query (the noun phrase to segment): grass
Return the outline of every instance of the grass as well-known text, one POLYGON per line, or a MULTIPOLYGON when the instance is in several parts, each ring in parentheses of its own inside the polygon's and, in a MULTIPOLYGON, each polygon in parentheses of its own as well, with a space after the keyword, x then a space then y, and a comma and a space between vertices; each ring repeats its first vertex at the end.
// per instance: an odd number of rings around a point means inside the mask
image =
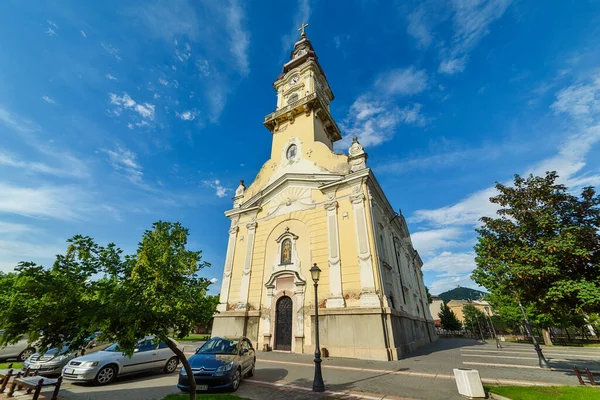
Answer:
POLYGON ((600 400, 600 390, 593 387, 573 386, 549 387, 532 387, 510 386, 486 386, 485 389, 492 393, 507 397, 513 400, 551 400, 555 399, 566 400, 600 400))
POLYGON ((206 334, 191 334, 181 339, 177 339, 180 341, 206 341, 210 339, 210 335, 206 334))
MULTIPOLYGON (((16 369, 21 369, 22 365, 22 363, 20 362, 12 362, 13 365, 13 369, 18 370, 16 369)), ((9 367, 8 366, 11 362, 0 362, 0 369, 4 369, 9 367)))
MULTIPOLYGON (((202 394, 198 393, 197 396, 198 399, 207 400, 250 400, 245 398, 244 398, 230 394, 202 394)), ((167 396, 162 400, 188 400, 190 395, 186 394, 173 394, 167 396)))

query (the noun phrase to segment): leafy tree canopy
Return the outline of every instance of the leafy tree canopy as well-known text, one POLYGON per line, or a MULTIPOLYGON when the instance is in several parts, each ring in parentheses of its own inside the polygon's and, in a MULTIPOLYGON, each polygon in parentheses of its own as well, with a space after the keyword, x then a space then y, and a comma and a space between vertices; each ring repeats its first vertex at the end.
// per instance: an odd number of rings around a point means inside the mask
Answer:
MULTIPOLYGON (((0 288, 11 287, 0 304, 0 324, 6 331, 0 338, 0 346, 15 341, 25 333, 33 341, 39 340, 42 348, 60 347, 67 341, 71 349, 81 349, 86 338, 98 331, 102 331, 101 338, 117 342, 125 354, 132 355, 138 341, 147 335, 152 335, 165 342, 176 353, 186 369, 189 377, 194 377, 185 355, 170 338, 183 338, 196 326, 209 321, 214 313, 218 299, 205 296, 210 282, 199 275, 200 270, 210 265, 201 260, 201 252, 186 249, 188 232, 180 223, 158 221, 144 234, 135 255, 123 257, 121 250, 113 244, 103 247, 96 244, 91 238, 77 235, 68 241, 69 245, 65 255, 58 255, 52 268, 47 269, 30 262, 20 262, 15 274, 0 276, 0 288)), ((190 398, 195 398, 195 380, 190 379, 190 398)))
POLYGON ((547 327, 574 312, 582 313, 597 311, 600 306, 600 198, 591 187, 584 188, 580 197, 570 194, 564 185, 556 183, 558 176, 555 172, 547 172, 544 178, 531 175, 526 179, 515 174, 514 187, 496 183, 498 194, 489 201, 500 206, 497 217, 482 217, 483 226, 477 230, 479 237, 475 249, 477 266, 472 276, 475 281, 497 295, 518 299, 525 305, 532 305, 536 309, 538 321, 547 327))

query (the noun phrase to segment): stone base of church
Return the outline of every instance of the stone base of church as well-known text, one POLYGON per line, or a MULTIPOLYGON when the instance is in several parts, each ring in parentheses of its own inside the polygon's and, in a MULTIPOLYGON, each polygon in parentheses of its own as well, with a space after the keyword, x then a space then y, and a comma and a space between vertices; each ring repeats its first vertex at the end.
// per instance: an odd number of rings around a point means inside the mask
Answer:
MULTIPOLYGON (((426 321, 399 311, 386 308, 370 308, 357 307, 353 308, 319 308, 320 347, 326 349, 330 357, 338 357, 379 360, 395 360, 403 358, 420 347, 437 339, 432 321, 426 321)), ((227 311, 215 315, 212 332, 212 336, 247 336, 258 350, 271 350, 271 334, 259 334, 260 310, 250 311, 227 311)), ((295 335, 292 339, 294 344, 292 352, 310 354, 314 352, 314 310, 311 310, 305 321, 311 324, 304 329, 310 335, 295 335)))
MULTIPOLYGON (((327 349, 330 357, 340 357, 381 360, 396 360, 404 357, 421 346, 431 342, 437 340, 433 326, 433 321, 428 323, 424 320, 412 317, 407 314, 386 308, 346 308, 344 309, 319 309, 320 347, 327 349)), ((314 327, 314 311, 311 310, 311 322, 314 327)), ((304 347, 311 353, 315 349, 309 345, 304 347)), ((310 332, 314 337, 314 328, 310 332)))

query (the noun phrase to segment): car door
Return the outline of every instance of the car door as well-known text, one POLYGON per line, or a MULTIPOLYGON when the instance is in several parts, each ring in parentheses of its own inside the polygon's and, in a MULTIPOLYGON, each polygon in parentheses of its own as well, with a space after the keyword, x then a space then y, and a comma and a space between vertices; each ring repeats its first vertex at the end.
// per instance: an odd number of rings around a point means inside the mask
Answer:
POLYGON ((249 371, 252 365, 253 359, 253 355, 252 351, 251 346, 247 340, 242 340, 240 344, 241 353, 240 357, 241 357, 242 370, 244 374, 245 373, 249 371))
POLYGON ((8 344, 8 345, 4 347, 0 347, 0 359, 9 358, 15 358, 19 356, 22 351, 28 347, 28 339, 22 338, 17 342, 12 344, 8 344))
POLYGON ((166 343, 161 341, 158 346, 157 355, 157 357, 155 361, 155 367, 158 368, 163 368, 166 364, 168 360, 169 359, 175 355, 171 349, 170 349, 166 343))
POLYGON ((125 357, 123 359, 123 373, 138 372, 154 368, 154 366, 157 356, 157 344, 151 339, 146 339, 139 342, 131 358, 125 357))

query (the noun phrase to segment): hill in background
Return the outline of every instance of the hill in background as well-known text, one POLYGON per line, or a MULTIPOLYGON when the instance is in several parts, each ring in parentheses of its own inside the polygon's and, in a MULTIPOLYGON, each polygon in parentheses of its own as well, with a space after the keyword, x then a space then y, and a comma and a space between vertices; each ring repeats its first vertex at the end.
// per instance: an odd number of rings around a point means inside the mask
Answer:
POLYGON ((442 293, 438 295, 445 303, 449 302, 451 300, 467 300, 469 299, 474 300, 478 300, 488 293, 477 290, 458 286, 458 287, 442 293))

